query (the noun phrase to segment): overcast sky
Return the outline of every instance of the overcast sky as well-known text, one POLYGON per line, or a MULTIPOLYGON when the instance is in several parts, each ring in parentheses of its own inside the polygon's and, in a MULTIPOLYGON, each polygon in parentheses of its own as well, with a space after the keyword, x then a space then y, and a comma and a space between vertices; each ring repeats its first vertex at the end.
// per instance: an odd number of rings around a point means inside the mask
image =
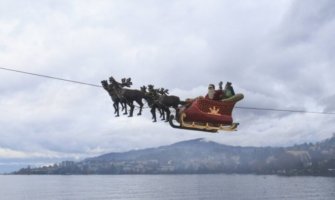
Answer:
MULTIPOLYGON (((245 98, 237 106, 301 110, 320 112, 335 112, 335 81, 334 77, 335 71, 335 0, 279 0, 275 1, 261 0, 173 0, 169 1, 147 0, 24 0, 0 0, 0 67, 15 69, 95 84, 112 76, 119 80, 124 77, 131 77, 135 88, 149 84, 170 89, 170 94, 178 95, 183 99, 206 94, 207 84, 229 81, 233 83, 235 92, 244 94, 245 98)), ((88 157, 110 152, 119 152, 171 144, 183 140, 202 138, 230 145, 247 146, 286 146, 298 143, 316 142, 332 136, 334 132, 335 115, 277 112, 234 109, 233 119, 241 124, 237 132, 214 134, 173 129, 165 122, 152 123, 149 110, 145 108, 143 116, 130 118, 123 116, 115 119, 112 103, 107 93, 100 88, 36 77, 0 70, 0 172, 23 165, 52 163, 66 159, 78 160, 88 157)))

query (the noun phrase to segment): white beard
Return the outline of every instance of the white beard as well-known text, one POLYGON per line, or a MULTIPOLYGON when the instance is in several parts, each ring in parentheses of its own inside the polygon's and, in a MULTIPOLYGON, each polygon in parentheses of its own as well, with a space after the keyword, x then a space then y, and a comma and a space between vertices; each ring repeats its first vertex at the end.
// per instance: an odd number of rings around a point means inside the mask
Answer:
POLYGON ((208 96, 211 100, 212 99, 214 98, 215 90, 213 89, 208 89, 208 96))

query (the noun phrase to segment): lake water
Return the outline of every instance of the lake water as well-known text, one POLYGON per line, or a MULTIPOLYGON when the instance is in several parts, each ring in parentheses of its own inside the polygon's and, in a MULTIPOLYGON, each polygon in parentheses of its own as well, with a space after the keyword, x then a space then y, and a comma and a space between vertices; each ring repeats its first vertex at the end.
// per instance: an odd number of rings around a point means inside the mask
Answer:
POLYGON ((114 200, 122 199, 141 200, 219 200, 225 199, 230 200, 257 200, 268 199, 275 200, 279 199, 288 200, 335 200, 335 178, 317 177, 291 177, 244 175, 225 175, 222 174, 218 175, 92 175, 66 176, 50 175, 42 176, 0 175, 0 200, 105 200, 109 199, 114 200))

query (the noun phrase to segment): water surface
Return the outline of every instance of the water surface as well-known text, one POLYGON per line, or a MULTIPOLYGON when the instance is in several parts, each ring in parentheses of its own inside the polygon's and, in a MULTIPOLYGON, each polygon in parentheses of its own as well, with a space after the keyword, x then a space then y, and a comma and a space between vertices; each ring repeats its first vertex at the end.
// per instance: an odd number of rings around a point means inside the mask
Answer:
POLYGON ((112 199, 155 200, 159 199, 166 200, 206 200, 217 200, 221 199, 236 200, 246 199, 255 200, 269 199, 280 200, 334 200, 335 194, 335 178, 319 177, 290 177, 268 176, 244 175, 225 175, 222 174, 218 175, 88 175, 70 176, 48 175, 43 176, 31 175, 0 175, 0 199, 5 200, 99 200, 112 199))

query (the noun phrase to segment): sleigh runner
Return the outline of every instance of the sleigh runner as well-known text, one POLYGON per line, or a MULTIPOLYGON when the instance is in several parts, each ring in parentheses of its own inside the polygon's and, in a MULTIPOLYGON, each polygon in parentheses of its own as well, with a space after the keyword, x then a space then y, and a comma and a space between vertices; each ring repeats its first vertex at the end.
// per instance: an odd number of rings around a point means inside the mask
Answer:
POLYGON ((243 94, 237 94, 229 98, 219 101, 202 98, 199 98, 194 100, 187 105, 183 106, 179 108, 176 114, 176 120, 179 124, 178 126, 173 123, 174 119, 174 115, 170 116, 170 125, 174 128, 186 129, 203 131, 212 132, 216 132, 220 130, 229 131, 235 131, 239 123, 233 123, 232 112, 234 107, 237 102, 243 99, 243 94))

